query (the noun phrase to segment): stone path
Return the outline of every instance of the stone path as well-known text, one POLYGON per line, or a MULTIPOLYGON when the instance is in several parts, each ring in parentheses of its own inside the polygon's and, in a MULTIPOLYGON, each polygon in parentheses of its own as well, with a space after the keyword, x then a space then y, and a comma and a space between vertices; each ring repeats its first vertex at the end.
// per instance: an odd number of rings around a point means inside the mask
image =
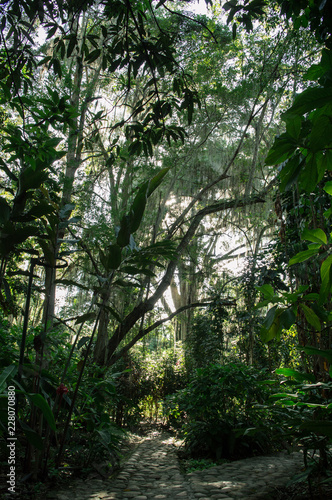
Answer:
POLYGON ((133 500, 163 499, 168 500, 204 500, 208 499, 233 500, 238 499, 249 500, 272 500, 277 487, 285 485, 293 474, 300 471, 303 461, 300 453, 295 453, 291 455, 283 454, 279 456, 263 457, 255 457, 225 464, 202 471, 197 471, 184 475, 180 471, 173 439, 168 434, 155 431, 150 434, 138 447, 115 478, 104 480, 74 480, 65 491, 50 492, 46 495, 46 499, 63 500, 133 500))

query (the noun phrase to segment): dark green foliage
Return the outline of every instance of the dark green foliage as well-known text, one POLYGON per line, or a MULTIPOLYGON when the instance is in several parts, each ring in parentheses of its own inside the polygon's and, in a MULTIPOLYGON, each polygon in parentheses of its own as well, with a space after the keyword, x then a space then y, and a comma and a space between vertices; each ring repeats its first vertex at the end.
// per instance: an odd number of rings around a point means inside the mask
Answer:
POLYGON ((166 400, 166 412, 171 423, 182 426, 181 431, 184 435, 186 452, 194 456, 199 456, 217 458, 238 458, 266 452, 271 449, 273 436, 268 412, 264 413, 256 407, 267 399, 269 392, 263 382, 266 374, 240 363, 223 365, 210 365, 205 368, 198 369, 188 386, 166 400))
POLYGON ((138 423, 143 417, 157 420, 161 413, 161 405, 164 398, 185 386, 187 378, 182 358, 181 352, 173 349, 155 350, 149 352, 136 349, 133 354, 124 356, 114 367, 114 371, 121 371, 120 376, 116 380, 116 406, 114 412, 114 416, 115 420, 118 424, 129 428, 138 423))
MULTIPOLYGON (((79 346, 73 357, 71 366, 64 381, 62 393, 60 383, 63 367, 67 359, 71 346, 68 333, 61 328, 50 332, 45 342, 44 348, 47 353, 38 380, 40 394, 35 393, 36 371, 40 353, 37 341, 40 336, 40 329, 29 329, 27 337, 25 358, 21 377, 18 376, 17 369, 21 331, 16 327, 11 327, 7 320, 2 319, 0 326, 0 388, 1 394, 0 403, 0 435, 5 437, 7 430, 7 406, 6 389, 10 384, 16 387, 16 403, 18 411, 18 419, 16 423, 16 436, 20 444, 17 450, 17 470, 19 474, 24 460, 24 447, 33 446, 45 456, 47 452, 47 439, 51 437, 51 443, 58 443, 64 429, 64 424, 68 413, 77 379, 77 370, 80 366, 80 358, 85 346, 79 346), (33 424, 33 412, 43 416, 45 424, 36 431, 33 424)), ((124 433, 118 429, 112 419, 112 411, 117 402, 116 383, 119 374, 113 376, 91 362, 83 378, 69 431, 67 436, 65 459, 72 467, 91 467, 91 461, 105 459, 114 465, 117 460, 118 445, 124 433)), ((57 448, 49 450, 50 468, 55 463, 57 448)), ((2 449, 4 458, 6 455, 6 449, 2 449)))
MULTIPOLYGON (((295 444, 299 444, 303 447, 305 470, 301 475, 302 480, 306 479, 311 480, 318 474, 325 474, 329 477, 331 473, 332 459, 331 449, 332 435, 331 413, 332 409, 332 387, 331 382, 323 383, 316 381, 313 375, 298 371, 284 368, 275 371, 283 378, 277 391, 270 396, 268 404, 273 413, 275 421, 279 426, 284 438, 295 444), (313 449, 317 453, 312 453, 313 449)), ((308 349, 308 354, 315 354, 312 350, 308 349)))

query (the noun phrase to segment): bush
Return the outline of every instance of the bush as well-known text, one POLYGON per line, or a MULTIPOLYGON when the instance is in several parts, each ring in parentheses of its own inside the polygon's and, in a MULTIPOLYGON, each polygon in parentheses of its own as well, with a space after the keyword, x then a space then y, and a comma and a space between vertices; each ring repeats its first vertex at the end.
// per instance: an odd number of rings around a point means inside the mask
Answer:
POLYGON ((166 413, 171 424, 180 427, 184 437, 186 453, 194 457, 203 457, 235 459, 267 452, 272 447, 273 427, 268 407, 264 409, 256 407, 266 401, 270 393, 267 385, 263 382, 265 373, 239 363, 233 363, 222 366, 212 364, 204 368, 198 369, 191 382, 186 388, 167 398, 165 405, 166 413))

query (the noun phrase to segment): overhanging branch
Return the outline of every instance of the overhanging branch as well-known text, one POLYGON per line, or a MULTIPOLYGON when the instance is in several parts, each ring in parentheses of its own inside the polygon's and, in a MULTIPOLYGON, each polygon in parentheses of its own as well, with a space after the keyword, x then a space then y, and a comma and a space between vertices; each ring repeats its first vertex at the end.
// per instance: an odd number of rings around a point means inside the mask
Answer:
MULTIPOLYGON (((161 325, 171 320, 176 316, 181 313, 189 309, 193 308, 206 307, 214 303, 210 301, 208 302, 197 302, 185 305, 181 307, 172 313, 167 317, 159 320, 155 322, 151 325, 143 330, 140 330, 138 334, 123 348, 110 359, 109 364, 112 365, 117 361, 132 347, 140 340, 146 335, 161 325)), ((227 306, 234 306, 236 303, 234 299, 226 299, 219 301, 220 305, 227 306)))

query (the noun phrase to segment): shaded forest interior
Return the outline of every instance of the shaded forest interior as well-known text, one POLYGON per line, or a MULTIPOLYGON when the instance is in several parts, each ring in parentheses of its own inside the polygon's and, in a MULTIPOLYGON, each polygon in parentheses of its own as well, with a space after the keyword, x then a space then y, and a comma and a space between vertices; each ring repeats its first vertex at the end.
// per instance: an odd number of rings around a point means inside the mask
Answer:
POLYGON ((225 461, 301 448, 305 460, 301 481, 308 482, 308 498, 314 498, 314 488, 332 479, 332 305, 331 205, 332 187, 332 18, 327 0, 256 0, 204 1, 104 0, 60 1, 10 0, 0 2, 1 43, 0 48, 0 438, 2 493, 24 494, 40 483, 86 473, 95 461, 104 462, 110 474, 117 469, 123 441, 145 421, 154 419, 183 440, 182 458, 188 467, 200 468, 225 461))

